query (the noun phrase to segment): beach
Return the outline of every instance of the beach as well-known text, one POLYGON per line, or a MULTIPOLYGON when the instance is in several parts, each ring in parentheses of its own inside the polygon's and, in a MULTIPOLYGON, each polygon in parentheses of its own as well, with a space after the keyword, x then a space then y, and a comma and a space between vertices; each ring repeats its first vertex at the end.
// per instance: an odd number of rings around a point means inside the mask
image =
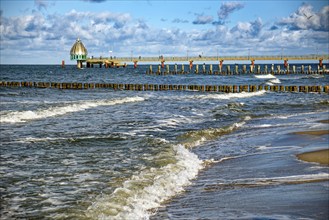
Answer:
MULTIPOLYGON (((297 158, 300 160, 306 161, 307 162, 311 162, 318 163, 322 165, 329 165, 329 147, 328 145, 325 149, 321 149, 316 151, 305 152, 303 153, 297 154, 297 158)), ((294 132, 294 134, 301 135, 307 135, 316 136, 329 135, 329 128, 327 125, 327 129, 323 130, 304 131, 294 132)), ((325 124, 329 124, 329 120, 319 120, 318 122, 325 124)))
MULTIPOLYGON (((271 139, 271 143, 260 147, 258 151, 242 156, 226 158, 211 166, 201 174, 192 186, 188 188, 186 193, 176 198, 158 212, 152 219, 189 219, 195 217, 209 219, 298 219, 302 218, 309 219, 327 219, 328 215, 329 176, 328 172, 328 143, 329 137, 326 129, 307 131, 309 130, 291 132, 287 131, 274 135, 271 139), (323 171, 319 173, 311 172, 318 169, 323 171), (198 204, 207 204, 207 208, 203 207, 198 204)), ((321 128, 327 128, 323 124, 325 120, 315 121, 321 128)), ((241 138, 241 134, 233 135, 232 139, 241 138)), ((271 128, 268 124, 266 127, 271 128)))

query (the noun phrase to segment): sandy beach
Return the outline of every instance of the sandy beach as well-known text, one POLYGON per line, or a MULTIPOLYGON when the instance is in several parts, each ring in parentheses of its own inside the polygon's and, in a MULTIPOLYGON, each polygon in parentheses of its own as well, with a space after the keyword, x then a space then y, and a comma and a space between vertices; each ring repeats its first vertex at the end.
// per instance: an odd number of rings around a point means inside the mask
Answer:
POLYGON ((329 149, 323 149, 325 150, 321 150, 309 152, 298 154, 297 157, 299 159, 308 162, 313 162, 318 163, 324 165, 329 165, 329 149))
MULTIPOLYGON (((299 160, 302 160, 308 162, 313 162, 318 163, 324 165, 329 165, 329 149, 327 148, 328 149, 324 149, 302 153, 296 155, 299 160)), ((314 130, 310 131, 303 131, 293 132, 293 134, 298 135, 307 135, 318 136, 327 135, 329 134, 329 130, 314 130)), ((317 122, 324 123, 329 123, 329 120, 321 120, 317 122)))

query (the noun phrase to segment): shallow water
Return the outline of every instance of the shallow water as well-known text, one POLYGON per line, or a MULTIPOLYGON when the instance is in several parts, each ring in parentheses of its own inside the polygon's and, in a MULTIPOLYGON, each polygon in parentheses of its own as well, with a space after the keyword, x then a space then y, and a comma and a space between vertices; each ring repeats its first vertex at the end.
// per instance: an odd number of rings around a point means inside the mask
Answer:
MULTIPOLYGON (((327 148, 328 135, 310 137, 291 135, 293 131, 328 129, 328 124, 318 123, 322 119, 328 119, 329 111, 328 95, 313 93, 276 93, 261 91, 250 93, 227 94, 186 91, 115 91, 107 89, 81 90, 69 90, 1 87, 0 91, 1 103, 0 111, 1 163, 0 173, 1 215, 4 219, 21 218, 89 219, 199 219, 245 219, 256 218, 283 219, 306 218, 324 219, 328 218, 327 203, 329 172, 328 167, 298 161, 294 155, 308 149, 327 148)), ((1 66, 1 81, 61 82, 152 83, 212 85, 239 84, 329 85, 329 75, 280 75, 272 77, 256 77, 252 75, 223 76, 194 74, 161 76, 144 74, 148 66, 141 66, 137 69, 101 69, 97 68, 77 70, 72 65, 62 69, 58 66, 1 66)))

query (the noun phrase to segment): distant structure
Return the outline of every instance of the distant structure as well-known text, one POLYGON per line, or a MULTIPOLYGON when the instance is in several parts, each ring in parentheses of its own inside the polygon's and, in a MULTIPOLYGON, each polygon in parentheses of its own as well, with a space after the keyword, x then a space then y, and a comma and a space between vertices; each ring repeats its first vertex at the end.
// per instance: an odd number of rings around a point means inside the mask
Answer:
POLYGON ((70 51, 70 59, 72 60, 76 60, 77 62, 77 68, 82 68, 84 60, 85 61, 86 61, 88 52, 87 51, 87 50, 79 38, 78 38, 75 43, 72 47, 70 51))

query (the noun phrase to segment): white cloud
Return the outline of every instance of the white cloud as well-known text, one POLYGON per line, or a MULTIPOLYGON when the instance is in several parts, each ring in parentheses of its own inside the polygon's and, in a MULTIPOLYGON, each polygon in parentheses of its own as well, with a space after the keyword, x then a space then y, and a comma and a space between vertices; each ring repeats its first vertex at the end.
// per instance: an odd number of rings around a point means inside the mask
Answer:
POLYGON ((200 14, 198 15, 197 15, 196 19, 191 23, 195 24, 209 24, 213 22, 213 17, 211 16, 200 14))
POLYGON ((171 22, 174 23, 189 23, 188 20, 184 19, 176 18, 171 22))
MULTIPOLYGON (((189 49, 191 57, 203 53, 207 55, 215 55, 217 50, 226 55, 246 55, 249 48, 252 49, 253 54, 263 54, 267 55, 280 54, 281 48, 285 48, 286 53, 297 54, 314 53, 315 48, 323 49, 328 48, 328 21, 329 6, 324 7, 316 13, 311 6, 304 4, 294 13, 288 17, 280 19, 277 23, 264 24, 261 18, 250 21, 239 21, 231 28, 224 24, 210 25, 200 27, 196 25, 190 30, 168 27, 159 28, 152 26, 146 21, 137 18, 133 18, 131 14, 123 13, 103 12, 99 13, 73 10, 65 14, 46 14, 37 12, 19 17, 5 17, 1 11, 0 16, 0 42, 1 62, 9 62, 10 56, 14 60, 15 56, 25 56, 37 62, 41 59, 46 59, 52 63, 58 63, 58 59, 69 58, 69 51, 76 38, 80 38, 88 49, 89 55, 98 56, 107 54, 109 50, 113 50, 113 56, 129 56, 132 50, 135 56, 156 56, 160 53, 166 56, 184 56, 189 49)), ((241 9, 242 5, 229 6, 226 2, 226 14, 222 8, 221 18, 226 18, 234 11, 241 9)), ((196 20, 204 24, 212 22, 212 17, 199 14, 196 20)))
POLYGON ((303 4, 303 5, 299 7, 297 11, 292 14, 288 17, 287 18, 283 18, 278 24, 282 26, 286 26, 290 29, 293 30, 299 30, 303 29, 304 30, 311 29, 319 31, 329 31, 329 6, 326 6, 322 8, 320 12, 314 12, 312 6, 308 4, 303 4))

